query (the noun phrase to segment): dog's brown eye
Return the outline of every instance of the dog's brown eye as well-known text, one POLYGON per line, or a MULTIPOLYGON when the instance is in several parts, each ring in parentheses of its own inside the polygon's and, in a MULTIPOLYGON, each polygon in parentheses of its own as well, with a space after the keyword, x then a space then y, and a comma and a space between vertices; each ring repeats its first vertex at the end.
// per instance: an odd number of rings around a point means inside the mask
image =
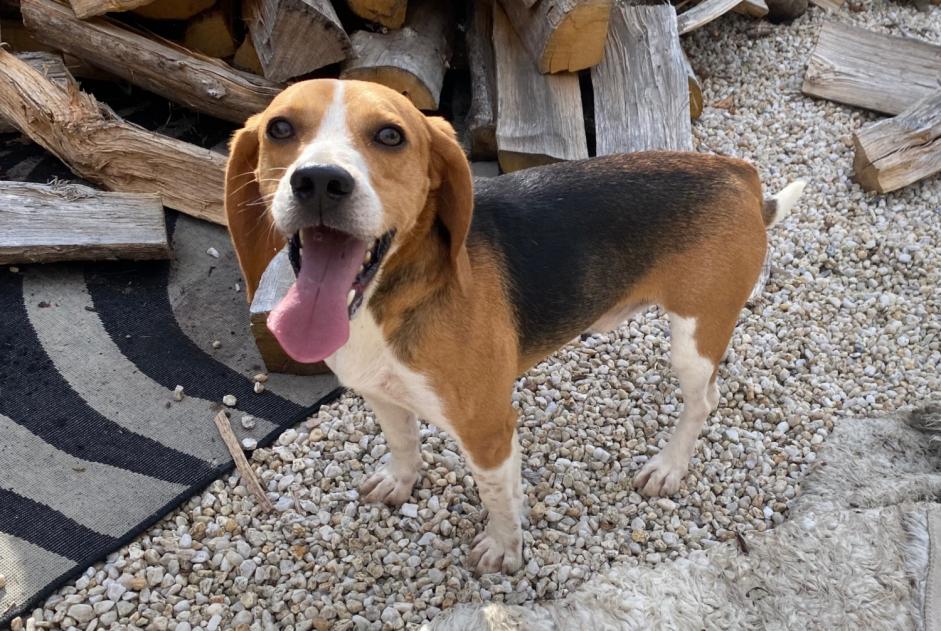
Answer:
POLYGON ((380 129, 376 136, 376 140, 380 143, 386 146, 393 147, 402 144, 404 139, 402 131, 395 127, 391 126, 380 129))
POLYGON ((292 124, 284 118, 275 118, 268 123, 267 129, 267 133, 270 138, 277 140, 284 140, 293 136, 295 132, 292 124))

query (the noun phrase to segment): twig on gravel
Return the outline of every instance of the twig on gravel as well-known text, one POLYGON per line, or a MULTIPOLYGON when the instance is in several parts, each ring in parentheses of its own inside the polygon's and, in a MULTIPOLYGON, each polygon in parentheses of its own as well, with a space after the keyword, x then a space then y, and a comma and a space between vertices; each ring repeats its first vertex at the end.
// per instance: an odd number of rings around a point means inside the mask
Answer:
POLYGON ((273 508, 258 480, 254 471, 245 456, 237 438, 231 428, 228 417, 224 411, 219 411, 213 420, 222 438, 232 457, 244 483, 255 497, 264 512, 270 512, 273 508))

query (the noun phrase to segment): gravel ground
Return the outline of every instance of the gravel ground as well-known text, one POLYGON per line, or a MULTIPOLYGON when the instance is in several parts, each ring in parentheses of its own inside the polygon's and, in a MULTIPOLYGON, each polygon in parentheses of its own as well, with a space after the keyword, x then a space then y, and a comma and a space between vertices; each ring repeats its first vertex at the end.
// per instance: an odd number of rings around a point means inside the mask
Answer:
MULTIPOLYGON (((253 457, 278 510, 262 515, 234 475, 219 481, 140 538, 49 599, 27 627, 189 629, 368 629, 412 627, 457 603, 496 600, 518 603, 561 596, 613 562, 657 564, 732 537, 738 530, 770 528, 786 519, 788 502, 799 493, 801 477, 838 418, 879 413, 925 399, 940 390, 941 177, 886 196, 869 196, 851 181, 851 132, 876 116, 859 110, 803 97, 799 92, 803 70, 825 12, 814 7, 795 24, 764 29, 752 20, 731 14, 684 40, 693 65, 702 70, 707 108, 694 130, 699 149, 740 156, 757 164, 770 191, 799 176, 812 179, 795 215, 772 231, 773 269, 764 295, 744 312, 720 377, 721 403, 705 429, 685 487, 676 497, 648 501, 631 491, 630 480, 646 460, 665 445, 678 410, 677 383, 669 367, 665 319, 653 311, 614 332, 565 348, 522 378, 514 396, 520 409, 525 492, 532 511, 525 537, 526 566, 517 575, 474 578, 464 567, 468 546, 483 519, 477 492, 453 442, 432 428, 423 428, 424 473, 411 501, 398 510, 359 504, 356 487, 387 452, 376 422, 357 397, 348 395, 253 457)), ((920 14, 910 4, 849 2, 862 11, 842 11, 839 19, 941 43, 941 8, 920 14)))

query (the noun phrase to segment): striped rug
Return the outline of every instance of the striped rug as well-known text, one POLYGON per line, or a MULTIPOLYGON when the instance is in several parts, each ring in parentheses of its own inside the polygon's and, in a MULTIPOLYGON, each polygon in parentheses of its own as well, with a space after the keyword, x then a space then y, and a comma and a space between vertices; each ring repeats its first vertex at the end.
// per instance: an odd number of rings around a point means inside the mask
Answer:
POLYGON ((174 250, 173 262, 19 266, 19 271, 0 270, 0 572, 7 580, 0 592, 0 628, 14 616, 33 607, 58 586, 125 543, 232 467, 231 459, 211 419, 227 393, 238 398, 232 424, 240 439, 251 435, 263 445, 288 426, 303 419, 337 392, 333 376, 303 377, 271 375, 265 393, 255 394, 251 377, 263 368, 248 329, 248 312, 243 293, 235 290, 240 276, 224 229, 171 213, 168 223, 174 250), (238 420, 243 413, 258 418, 253 430, 243 430, 238 420), (182 384, 185 398, 175 402, 172 389, 182 384), (218 259, 206 253, 209 247, 220 253, 218 259))

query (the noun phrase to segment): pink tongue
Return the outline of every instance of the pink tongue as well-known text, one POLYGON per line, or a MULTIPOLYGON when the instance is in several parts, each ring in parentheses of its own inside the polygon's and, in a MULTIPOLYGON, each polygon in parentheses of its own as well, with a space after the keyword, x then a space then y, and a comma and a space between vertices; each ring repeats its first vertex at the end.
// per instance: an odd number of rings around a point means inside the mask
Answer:
POLYGON ((302 232, 301 268, 295 283, 269 316, 267 324, 286 353, 297 361, 305 363, 318 362, 332 354, 346 342, 349 336, 349 323, 347 297, 365 254, 367 243, 351 236, 328 228, 305 228, 302 232))

